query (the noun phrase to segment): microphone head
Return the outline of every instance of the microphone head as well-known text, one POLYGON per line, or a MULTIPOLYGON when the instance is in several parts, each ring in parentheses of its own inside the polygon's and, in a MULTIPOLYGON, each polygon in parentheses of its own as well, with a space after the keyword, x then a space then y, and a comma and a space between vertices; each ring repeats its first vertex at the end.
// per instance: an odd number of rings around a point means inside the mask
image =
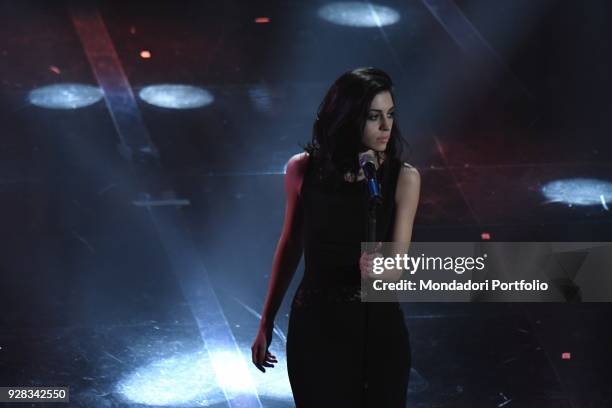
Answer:
POLYGON ((376 167, 376 161, 375 157, 371 154, 367 153, 369 154, 364 154, 360 156, 359 160, 359 164, 361 168, 363 168, 370 164, 376 167))
POLYGON ((367 153, 359 157, 359 161, 360 167, 363 171, 366 179, 371 180, 376 180, 376 161, 375 157, 371 154, 367 153))

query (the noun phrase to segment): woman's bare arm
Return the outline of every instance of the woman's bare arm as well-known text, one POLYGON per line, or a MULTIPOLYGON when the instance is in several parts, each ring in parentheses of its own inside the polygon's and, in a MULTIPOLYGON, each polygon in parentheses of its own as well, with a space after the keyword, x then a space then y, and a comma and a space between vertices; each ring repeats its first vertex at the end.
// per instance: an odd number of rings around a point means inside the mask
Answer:
POLYGON ((285 188, 287 196, 287 202, 283 229, 276 248, 272 266, 272 271, 267 294, 264 304, 260 326, 267 326, 273 324, 276 315, 295 272, 303 251, 303 239, 302 235, 303 223, 303 211, 300 192, 308 157, 306 153, 294 155, 288 162, 285 177, 285 188))
MULTIPOLYGON (((396 208, 391 247, 386 249, 384 256, 388 256, 394 258, 397 254, 402 255, 407 253, 411 242, 413 226, 415 216, 418 204, 420 191, 420 175, 417 169, 408 165, 403 165, 400 169, 397 181, 395 197, 396 208)), ((362 277, 378 279, 384 279, 390 281, 396 281, 400 279, 402 274, 402 270, 394 269, 386 269, 384 276, 380 275, 376 275, 372 273, 372 263, 374 258, 381 257, 384 255, 377 252, 373 253, 363 252, 359 262, 362 277)))
POLYGON ((402 165, 398 177, 395 197, 396 205, 396 211, 393 238, 393 242, 402 242, 410 244, 411 240, 414 220, 418 204, 420 192, 420 175, 417 169, 411 166, 402 165))
MULTIPOLYGON (((399 254, 403 255, 407 253, 412 239, 413 226, 420 195, 420 175, 417 169, 411 166, 403 165, 400 169, 397 184, 395 197, 396 205, 396 210, 393 234, 393 241, 392 256, 399 254)), ((401 270, 394 276, 389 276, 394 280, 398 280, 401 276, 401 270)))

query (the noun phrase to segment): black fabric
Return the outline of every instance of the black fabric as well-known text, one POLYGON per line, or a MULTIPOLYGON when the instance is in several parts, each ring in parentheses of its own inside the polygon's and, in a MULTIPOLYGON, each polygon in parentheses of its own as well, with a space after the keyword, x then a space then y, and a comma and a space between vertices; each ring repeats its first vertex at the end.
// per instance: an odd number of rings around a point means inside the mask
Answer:
MULTIPOLYGON (((316 178, 315 164, 311 161, 306 172, 301 192, 304 217, 304 275, 292 304, 287 343, 288 372, 296 406, 301 408, 322 407, 405 407, 410 366, 410 348, 403 314, 397 303, 362 303, 357 295, 360 285, 359 259, 361 252, 361 242, 367 239, 367 213, 368 195, 366 182, 324 182, 316 178)), ((384 204, 377 211, 377 241, 391 241, 395 208, 395 188, 401 163, 385 162, 379 170, 384 204)))

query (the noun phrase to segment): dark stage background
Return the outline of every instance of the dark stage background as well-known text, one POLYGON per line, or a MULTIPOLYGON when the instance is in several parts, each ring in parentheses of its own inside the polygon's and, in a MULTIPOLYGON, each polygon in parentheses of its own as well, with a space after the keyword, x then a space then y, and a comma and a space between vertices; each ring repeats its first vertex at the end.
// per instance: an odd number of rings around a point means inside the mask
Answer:
MULTIPOLYGON (((293 407, 283 347, 290 301, 302 270, 301 265, 279 315, 272 349, 280 363, 263 375, 250 364, 250 346, 256 330, 284 211, 283 171, 285 162, 308 141, 315 112, 328 86, 344 71, 359 66, 377 66, 389 72, 396 84, 398 122, 411 147, 410 161, 421 173, 422 189, 413 238, 417 241, 612 241, 611 78, 611 4, 605 0, 420 0, 333 4, 323 1, 101 1, 0 1, 0 223, 5 237, 0 248, 0 386, 70 386, 72 407, 214 406, 293 407)), ((408 399, 410 407, 532 407, 602 408, 612 406, 610 387, 610 306, 605 303, 567 303, 545 304, 404 304, 414 363, 408 399)))

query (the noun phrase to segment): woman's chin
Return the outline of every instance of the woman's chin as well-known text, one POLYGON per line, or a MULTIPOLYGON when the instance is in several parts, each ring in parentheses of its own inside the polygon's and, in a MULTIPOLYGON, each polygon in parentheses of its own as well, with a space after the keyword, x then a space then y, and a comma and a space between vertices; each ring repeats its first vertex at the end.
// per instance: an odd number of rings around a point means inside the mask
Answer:
POLYGON ((386 143, 380 143, 382 144, 378 144, 366 146, 367 150, 362 153, 368 152, 377 153, 381 153, 385 152, 387 145, 386 143))

